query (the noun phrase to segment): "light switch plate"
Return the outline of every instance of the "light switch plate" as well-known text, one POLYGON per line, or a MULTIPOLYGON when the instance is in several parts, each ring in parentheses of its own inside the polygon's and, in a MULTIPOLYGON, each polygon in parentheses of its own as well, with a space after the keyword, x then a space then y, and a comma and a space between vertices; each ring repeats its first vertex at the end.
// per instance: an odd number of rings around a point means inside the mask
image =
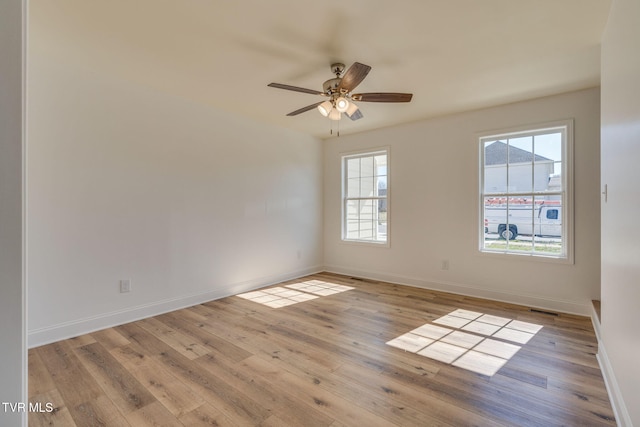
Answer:
POLYGON ((120 281, 120 293, 126 293, 131 291, 131 280, 129 279, 123 279, 121 280, 120 281))

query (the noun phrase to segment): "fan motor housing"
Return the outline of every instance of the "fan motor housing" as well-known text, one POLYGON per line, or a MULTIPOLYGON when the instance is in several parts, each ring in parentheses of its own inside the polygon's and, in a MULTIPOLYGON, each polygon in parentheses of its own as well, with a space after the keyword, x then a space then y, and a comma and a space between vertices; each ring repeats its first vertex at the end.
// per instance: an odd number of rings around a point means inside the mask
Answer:
POLYGON ((331 66, 331 72, 337 76, 341 76, 345 69, 345 64, 341 63, 333 63, 331 66))
POLYGON ((328 80, 324 82, 323 87, 323 91, 327 94, 332 94, 336 92, 337 92, 339 86, 342 80, 342 78, 334 78, 328 80))

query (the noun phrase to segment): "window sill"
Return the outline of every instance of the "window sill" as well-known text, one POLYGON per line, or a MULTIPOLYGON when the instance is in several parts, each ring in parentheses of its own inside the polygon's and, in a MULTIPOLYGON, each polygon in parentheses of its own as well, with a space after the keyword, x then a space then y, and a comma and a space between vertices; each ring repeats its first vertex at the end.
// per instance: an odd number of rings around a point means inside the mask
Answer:
POLYGON ((533 262, 539 262, 556 264, 573 265, 575 260, 570 256, 558 256, 539 254, 511 252, 506 252, 478 249, 478 255, 494 258, 509 260, 529 260, 533 262))
POLYGON ((384 242, 375 241, 355 240, 349 240, 341 239, 341 243, 348 245, 374 247, 387 248, 391 247, 388 241, 384 242))

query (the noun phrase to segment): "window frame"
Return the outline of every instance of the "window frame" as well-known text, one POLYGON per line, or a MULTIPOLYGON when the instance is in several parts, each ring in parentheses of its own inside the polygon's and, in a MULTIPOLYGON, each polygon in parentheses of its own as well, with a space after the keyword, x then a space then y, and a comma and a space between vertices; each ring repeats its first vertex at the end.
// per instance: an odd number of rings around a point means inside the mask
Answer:
POLYGON ((340 153, 341 166, 341 242, 347 244, 372 246, 390 248, 391 225, 391 205, 390 201, 391 197, 390 182, 390 157, 390 147, 387 146, 347 152, 340 153), (347 205, 350 200, 360 200, 365 199, 386 200, 386 213, 387 217, 386 222, 387 227, 386 234, 386 239, 383 241, 378 240, 354 239, 347 237, 347 205), (379 155, 386 155, 386 178, 387 182, 386 195, 383 197, 378 196, 374 197, 347 197, 348 191, 347 160, 355 158, 359 158, 374 157, 379 155))
POLYGON ((574 182, 574 163, 573 152, 575 143, 574 138, 573 119, 566 119, 557 121, 477 133, 476 142, 478 149, 478 170, 479 178, 477 227, 477 250, 484 256, 513 258, 515 256, 536 261, 552 262, 567 264, 574 264, 574 194, 573 190, 574 182), (558 255, 540 252, 492 249, 485 248, 485 197, 493 197, 500 196, 517 197, 523 195, 553 195, 560 193, 562 210, 561 214, 562 222, 562 253, 558 255), (548 134, 559 129, 564 135, 562 150, 561 172, 562 190, 555 192, 538 192, 534 191, 528 192, 509 192, 508 188, 503 192, 485 192, 485 154, 484 145, 487 141, 548 134))

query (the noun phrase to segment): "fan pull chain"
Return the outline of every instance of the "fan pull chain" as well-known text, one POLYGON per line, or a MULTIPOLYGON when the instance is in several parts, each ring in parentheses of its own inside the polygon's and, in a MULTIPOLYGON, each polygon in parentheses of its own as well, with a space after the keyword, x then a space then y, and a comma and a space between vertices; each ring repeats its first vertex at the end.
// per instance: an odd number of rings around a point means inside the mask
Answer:
POLYGON ((334 121, 337 122, 337 126, 336 135, 338 138, 340 135, 340 121, 342 120, 330 120, 330 135, 333 135, 333 125, 334 121))

